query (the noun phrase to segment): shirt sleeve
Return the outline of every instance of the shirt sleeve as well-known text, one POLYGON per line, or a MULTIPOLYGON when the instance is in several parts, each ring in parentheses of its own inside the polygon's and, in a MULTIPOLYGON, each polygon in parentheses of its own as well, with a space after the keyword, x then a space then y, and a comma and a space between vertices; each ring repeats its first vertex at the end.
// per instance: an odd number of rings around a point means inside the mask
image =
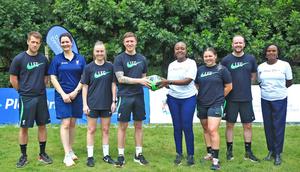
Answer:
POLYGON ((58 75, 58 66, 57 57, 55 56, 51 62, 49 67, 48 74, 51 75, 58 75))
POLYGON ((81 55, 82 59, 82 73, 84 71, 86 64, 85 58, 82 56, 81 55))
POLYGON ((86 66, 83 72, 83 74, 80 81, 82 84, 87 84, 87 86, 90 82, 90 78, 89 73, 88 66, 86 66))
POLYGON ((261 72, 262 64, 260 64, 257 69, 257 82, 260 83, 261 83, 261 76, 260 78, 261 72))
POLYGON ((192 61, 188 64, 188 69, 186 71, 186 78, 189 78, 195 80, 197 73, 197 66, 194 60, 190 60, 192 61))
POLYGON ((227 67, 226 64, 226 62, 225 57, 223 58, 222 59, 220 63, 222 65, 226 67, 227 67))
POLYGON ((286 69, 285 74, 286 80, 292 80, 293 79, 292 70, 290 64, 287 62, 286 61, 287 66, 286 64, 286 69))
POLYGON ((254 56, 252 56, 252 69, 251 73, 256 73, 257 71, 257 64, 256 60, 254 56))
POLYGON ((196 82, 194 83, 199 85, 198 79, 199 75, 199 72, 200 66, 197 70, 195 81, 196 82))
POLYGON ((19 58, 18 57, 17 55, 13 60, 10 66, 9 71, 10 74, 13 75, 19 76, 21 66, 20 63, 21 63, 19 58))
POLYGON ((222 71, 223 75, 222 73, 223 79, 223 83, 226 84, 232 83, 232 78, 230 73, 226 67, 223 67, 222 71))
POLYGON ((117 56, 115 59, 114 64, 114 72, 116 72, 123 71, 124 73, 123 64, 122 66, 121 56, 117 56))

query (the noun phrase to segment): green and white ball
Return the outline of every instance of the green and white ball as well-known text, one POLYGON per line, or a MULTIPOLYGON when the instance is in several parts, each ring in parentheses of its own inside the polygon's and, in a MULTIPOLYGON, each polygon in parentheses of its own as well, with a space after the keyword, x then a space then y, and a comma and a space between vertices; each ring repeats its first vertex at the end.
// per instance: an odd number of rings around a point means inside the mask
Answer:
POLYGON ((148 80, 150 81, 150 88, 152 91, 156 91, 156 90, 160 89, 159 86, 159 85, 161 81, 162 80, 160 76, 156 75, 150 75, 152 76, 148 76, 148 80))

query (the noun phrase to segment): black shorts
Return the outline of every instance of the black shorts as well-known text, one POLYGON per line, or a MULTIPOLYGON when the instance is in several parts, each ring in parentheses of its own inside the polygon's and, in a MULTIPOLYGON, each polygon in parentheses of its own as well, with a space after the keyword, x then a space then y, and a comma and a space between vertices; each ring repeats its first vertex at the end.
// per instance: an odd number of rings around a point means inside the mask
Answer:
POLYGON ((141 121, 146 119, 145 109, 144 96, 142 95, 135 95, 133 96, 122 96, 118 98, 117 109, 117 111, 118 115, 117 120, 123 122, 129 122, 131 119, 131 112, 133 115, 133 120, 136 121, 141 121))
POLYGON ((205 107, 198 105, 197 106, 197 117, 200 119, 206 119, 209 117, 207 116, 212 117, 218 117, 222 118, 224 114, 224 109, 223 105, 218 105, 209 107, 205 107))
POLYGON ((47 104, 47 100, 46 95, 41 95, 34 97, 20 96, 19 99, 20 104, 19 105, 19 119, 20 127, 25 128, 32 128, 34 125, 34 120, 38 126, 46 125, 46 124, 50 123, 50 117, 47 104))
POLYGON ((99 118, 97 117, 104 118, 110 117, 112 116, 112 112, 111 114, 110 110, 90 110, 90 112, 88 116, 91 118, 99 118))
POLYGON ((253 110, 252 101, 242 102, 237 102, 227 101, 227 104, 225 108, 225 112, 226 114, 224 119, 228 122, 232 123, 236 123, 238 115, 239 114, 240 114, 240 118, 242 123, 250 123, 254 121, 255 119, 254 111, 253 110))

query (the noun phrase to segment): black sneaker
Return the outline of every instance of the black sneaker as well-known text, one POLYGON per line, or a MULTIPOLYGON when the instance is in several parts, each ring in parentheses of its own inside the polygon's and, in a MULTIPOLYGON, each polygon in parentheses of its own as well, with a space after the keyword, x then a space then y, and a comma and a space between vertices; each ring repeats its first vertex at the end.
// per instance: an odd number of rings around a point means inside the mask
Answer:
POLYGON ((125 160, 124 155, 119 155, 116 162, 115 161, 115 166, 118 167, 123 167, 125 164, 125 160))
POLYGON ((210 169, 213 170, 220 170, 220 166, 219 163, 217 164, 212 164, 210 169))
POLYGON ((252 151, 249 151, 245 153, 245 157, 244 158, 245 160, 249 160, 253 162, 259 162, 259 159, 254 155, 252 151))
POLYGON ((175 165, 181 165, 181 162, 183 158, 183 155, 179 154, 177 154, 175 159, 174 162, 175 165))
POLYGON ((269 151, 268 155, 263 159, 266 161, 270 161, 275 158, 275 154, 271 151, 269 151))
POLYGON ((88 156, 86 165, 89 167, 94 167, 95 163, 94 162, 94 158, 93 157, 89 157, 88 156))
POLYGON ((115 164, 115 162, 109 155, 105 155, 107 156, 103 157, 103 161, 110 164, 115 164))
POLYGON ((188 155, 187 160, 187 165, 190 166, 194 165, 195 163, 194 164, 194 159, 193 155, 188 155))
POLYGON ((219 159, 215 158, 213 158, 212 161, 211 170, 220 170, 220 163, 219 159))
POLYGON ((21 156, 16 164, 17 169, 18 168, 21 168, 25 166, 28 162, 27 160, 27 156, 25 155, 21 155, 21 156))
POLYGON ((230 161, 234 159, 232 151, 227 151, 226 153, 226 157, 228 161, 230 161))
POLYGON ((52 164, 53 162, 53 160, 45 153, 41 153, 43 154, 39 154, 39 158, 38 159, 39 161, 44 163, 47 164, 52 164))
POLYGON ((277 166, 281 165, 282 162, 280 154, 276 154, 274 160, 274 165, 277 166))
POLYGON ((137 157, 135 154, 134 158, 134 162, 136 162, 140 164, 141 165, 147 165, 148 163, 148 162, 142 154, 143 153, 139 153, 139 154, 137 157))

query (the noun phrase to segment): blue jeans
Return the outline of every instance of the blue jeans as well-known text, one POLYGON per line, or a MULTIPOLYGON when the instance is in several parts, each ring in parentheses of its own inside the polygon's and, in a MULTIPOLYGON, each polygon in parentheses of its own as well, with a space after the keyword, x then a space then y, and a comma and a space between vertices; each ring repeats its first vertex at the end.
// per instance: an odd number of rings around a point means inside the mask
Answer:
POLYGON ((169 95, 167 95, 167 103, 169 107, 171 114, 173 125, 174 133, 174 137, 176 148, 176 153, 182 155, 182 132, 184 132, 186 144, 187 154, 190 155, 194 155, 194 140, 193 125, 193 121, 194 113, 196 105, 196 96, 193 96, 189 98, 182 99, 178 99, 169 95))

